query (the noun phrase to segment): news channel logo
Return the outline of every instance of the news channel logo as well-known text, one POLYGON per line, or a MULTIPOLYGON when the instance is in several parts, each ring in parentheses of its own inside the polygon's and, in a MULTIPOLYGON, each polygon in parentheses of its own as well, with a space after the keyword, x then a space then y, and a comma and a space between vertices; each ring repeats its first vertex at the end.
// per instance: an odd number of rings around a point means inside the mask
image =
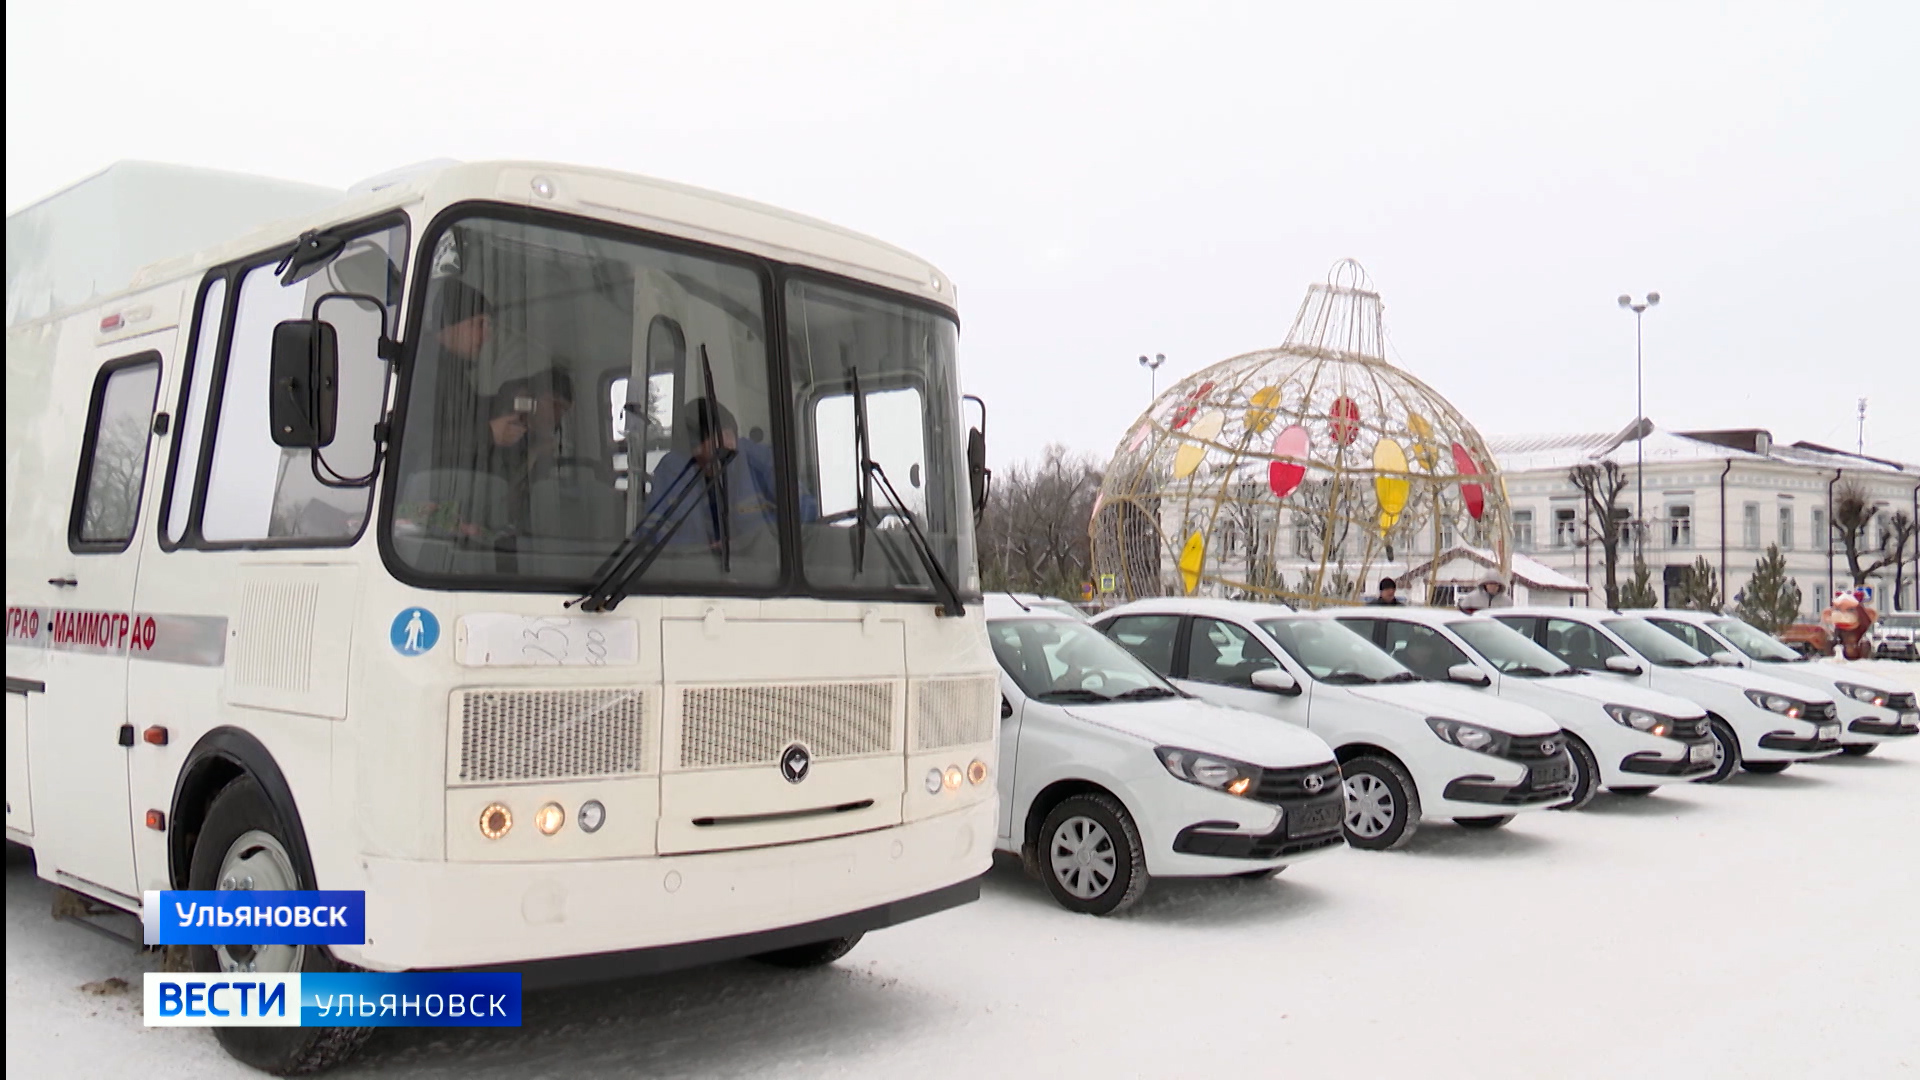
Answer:
MULTIPOLYGON (((224 971, 220 973, 147 972, 144 981, 144 1020, 148 1026, 396 1027, 405 1026, 514 1027, 521 1024, 521 978, 520 973, 478 972, 319 972, 267 973, 224 971)), ((142 914, 144 937, 149 945, 232 946, 365 944, 365 893, 361 891, 182 891, 147 891, 142 914)))

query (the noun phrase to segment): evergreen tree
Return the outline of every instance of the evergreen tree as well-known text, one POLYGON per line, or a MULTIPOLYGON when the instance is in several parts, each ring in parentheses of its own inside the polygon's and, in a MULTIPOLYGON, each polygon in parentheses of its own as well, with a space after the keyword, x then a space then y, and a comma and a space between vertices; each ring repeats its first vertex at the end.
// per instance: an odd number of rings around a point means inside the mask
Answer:
POLYGON ((1672 599, 1674 608, 1720 613, 1725 605, 1717 572, 1705 557, 1701 555, 1688 570, 1672 599))
POLYGON ((1784 558, 1777 544, 1772 544, 1756 564, 1754 572, 1748 583, 1735 597, 1735 612, 1740 618, 1769 633, 1777 633, 1796 621, 1801 609, 1802 593, 1796 581, 1787 576, 1784 558))
POLYGON ((1622 610, 1631 609, 1648 609, 1657 607, 1659 603, 1657 595, 1651 582, 1650 569, 1643 559, 1636 558, 1632 577, 1620 586, 1619 606, 1622 610))

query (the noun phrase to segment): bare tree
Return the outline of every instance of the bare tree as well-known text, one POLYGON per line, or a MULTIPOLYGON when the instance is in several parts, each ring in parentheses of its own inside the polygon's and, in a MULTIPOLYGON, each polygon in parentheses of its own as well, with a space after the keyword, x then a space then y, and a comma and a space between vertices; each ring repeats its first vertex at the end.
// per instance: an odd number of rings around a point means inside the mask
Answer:
POLYGON ((1014 464, 997 472, 979 534, 982 578, 988 589, 1045 593, 1077 599, 1091 572, 1089 521, 1102 476, 1092 460, 1056 444, 1047 446, 1038 462, 1014 464))
POLYGON ((1612 460, 1576 465, 1568 471, 1568 480, 1581 494, 1584 511, 1582 544, 1596 544, 1601 548, 1607 608, 1616 609, 1620 606, 1621 594, 1618 573, 1622 535, 1619 527, 1620 507, 1619 500, 1630 482, 1630 475, 1612 460))
POLYGON ((1871 527, 1880 513, 1864 486, 1857 481, 1846 480, 1835 489, 1831 523, 1840 541, 1855 587, 1865 586, 1872 575, 1888 565, 1900 565, 1907 545, 1915 537, 1915 523, 1907 513, 1899 512, 1888 515, 1878 537, 1871 537, 1871 527))

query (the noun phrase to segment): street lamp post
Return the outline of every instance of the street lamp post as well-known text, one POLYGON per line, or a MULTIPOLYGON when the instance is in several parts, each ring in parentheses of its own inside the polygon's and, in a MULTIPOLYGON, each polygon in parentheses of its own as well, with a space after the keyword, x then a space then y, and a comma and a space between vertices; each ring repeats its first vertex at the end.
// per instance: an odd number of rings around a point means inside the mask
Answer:
POLYGON ((1165 354, 1156 354, 1151 358, 1142 354, 1138 359, 1139 364, 1150 371, 1150 401, 1157 398, 1157 370, 1165 361, 1165 354))
POLYGON ((1660 293, 1649 291, 1642 300, 1636 302, 1632 296, 1623 294, 1617 298, 1620 307, 1632 311, 1636 317, 1636 496, 1635 549, 1637 558, 1644 559, 1646 522, 1644 510, 1644 439, 1646 434, 1644 410, 1642 320, 1645 310, 1660 303, 1660 293))

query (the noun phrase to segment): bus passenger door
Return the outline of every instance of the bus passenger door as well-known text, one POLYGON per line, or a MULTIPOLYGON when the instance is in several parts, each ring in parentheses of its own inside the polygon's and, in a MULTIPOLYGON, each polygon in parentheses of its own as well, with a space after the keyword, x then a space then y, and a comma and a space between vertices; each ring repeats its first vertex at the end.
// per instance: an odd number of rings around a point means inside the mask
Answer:
POLYGON ((96 368, 72 364, 76 377, 64 388, 77 416, 84 407, 85 426, 77 431, 78 467, 64 536, 50 544, 49 602, 40 631, 46 652, 44 704, 36 699, 30 712, 31 786, 35 796, 36 851, 46 877, 49 869, 137 901, 128 770, 134 737, 127 715, 128 650, 143 641, 141 621, 132 610, 151 431, 161 382, 162 352, 171 346, 171 331, 108 347, 96 368))

